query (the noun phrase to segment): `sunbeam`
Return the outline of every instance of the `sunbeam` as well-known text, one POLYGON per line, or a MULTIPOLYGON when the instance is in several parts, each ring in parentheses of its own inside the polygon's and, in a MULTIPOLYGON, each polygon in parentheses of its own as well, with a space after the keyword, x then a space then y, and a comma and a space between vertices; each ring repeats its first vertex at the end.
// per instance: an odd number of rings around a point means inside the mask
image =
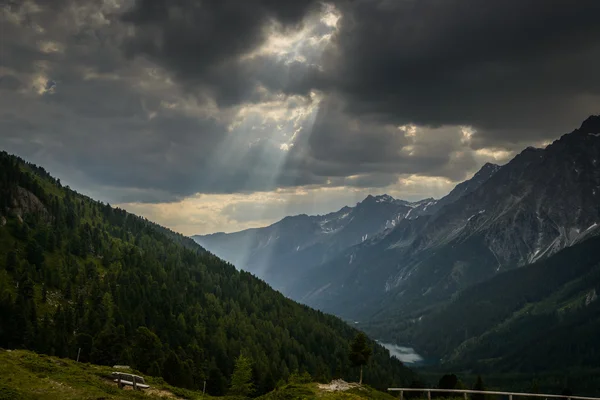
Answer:
MULTIPOLYGON (((276 190, 282 185, 288 186, 296 181, 293 158, 306 154, 306 150, 323 95, 316 91, 310 91, 308 96, 270 92, 268 88, 258 84, 255 91, 266 100, 244 105, 238 107, 225 135, 207 163, 210 168, 202 176, 203 183, 209 187, 217 180, 233 181, 238 182, 238 190, 251 192, 258 185, 265 190, 276 190)), ((324 4, 321 9, 321 14, 307 19, 300 30, 292 32, 279 32, 275 24, 269 29, 270 35, 261 47, 244 57, 248 60, 268 55, 289 66, 294 63, 310 64, 319 66, 321 56, 335 31, 339 15, 332 5, 324 4), (316 25, 324 25, 327 29, 320 28, 316 25)), ((242 269, 248 257, 248 249, 255 246, 255 238, 249 235, 239 252, 240 256, 236 258, 237 263, 242 269)), ((300 80, 304 77, 295 75, 291 68, 287 68, 279 83, 286 88, 292 80, 300 80)), ((269 247, 264 256, 266 265, 274 248, 269 247)), ((264 220, 264 211, 253 217, 259 220, 264 220)), ((260 276, 264 276, 265 271, 260 269, 253 271, 260 276)))

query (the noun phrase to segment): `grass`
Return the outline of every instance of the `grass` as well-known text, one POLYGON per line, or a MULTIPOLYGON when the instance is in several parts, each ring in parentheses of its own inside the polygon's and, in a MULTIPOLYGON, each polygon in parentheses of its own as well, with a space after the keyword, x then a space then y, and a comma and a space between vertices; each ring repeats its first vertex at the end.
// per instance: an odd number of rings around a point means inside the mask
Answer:
MULTIPOLYGON (((140 399, 165 398, 158 395, 167 395, 171 398, 190 399, 198 399, 202 397, 202 393, 171 387, 159 379, 145 376, 136 372, 132 372, 144 377, 152 390, 145 392, 118 389, 109 376, 114 368, 76 362, 72 360, 40 355, 28 351, 18 350, 12 351, 0 350, 0 400, 63 400, 79 399, 94 400, 123 399, 140 399)), ((211 396, 205 396, 208 400, 211 396)))
MULTIPOLYGON (((122 390, 117 388, 109 374, 115 369, 107 366, 101 366, 43 355, 23 350, 0 350, 0 400, 98 400, 121 399, 196 399, 213 400, 217 398, 197 392, 170 386, 160 378, 149 377, 135 371, 131 372, 144 377, 146 383, 152 387, 147 391, 122 390)), ((364 399, 383 400, 395 400, 393 396, 373 389, 366 385, 341 392, 329 392, 321 390, 315 382, 304 384, 287 384, 257 399, 264 400, 317 400, 360 400, 364 399)), ((231 398, 221 397, 220 400, 244 400, 231 398)))

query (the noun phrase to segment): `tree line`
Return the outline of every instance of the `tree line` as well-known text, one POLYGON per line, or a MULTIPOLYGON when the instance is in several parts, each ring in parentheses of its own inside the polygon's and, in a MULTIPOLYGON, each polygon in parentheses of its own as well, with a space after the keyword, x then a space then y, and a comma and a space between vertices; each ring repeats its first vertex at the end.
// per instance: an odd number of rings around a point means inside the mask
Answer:
MULTIPOLYGON (((334 378, 356 379, 359 373, 348 357, 348 346, 356 331, 338 319, 289 300, 249 273, 244 272, 208 253, 191 240, 141 218, 79 194, 54 179, 44 170, 6 153, 0 153, 0 347, 28 349, 47 354, 75 358, 79 352, 80 361, 107 365, 120 364, 131 365, 143 373, 160 376, 173 385, 200 390, 206 380, 208 394, 223 395, 230 385, 236 359, 242 352, 252 361, 251 378, 255 396, 272 390, 280 379, 287 380, 293 373, 308 374, 318 381, 334 378)), ((378 388, 409 382, 413 374, 383 348, 368 340, 374 354, 366 369, 369 383, 378 388)))

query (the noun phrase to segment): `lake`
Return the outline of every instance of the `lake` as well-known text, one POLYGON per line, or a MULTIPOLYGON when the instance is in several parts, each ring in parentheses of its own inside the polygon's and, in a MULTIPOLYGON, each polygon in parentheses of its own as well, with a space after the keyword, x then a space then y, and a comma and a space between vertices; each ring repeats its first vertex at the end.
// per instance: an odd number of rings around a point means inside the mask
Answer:
POLYGON ((402 346, 394 344, 379 342, 378 343, 388 349, 392 357, 395 357, 401 361, 406 364, 420 364, 424 362, 423 357, 416 352, 413 348, 409 347, 402 346))

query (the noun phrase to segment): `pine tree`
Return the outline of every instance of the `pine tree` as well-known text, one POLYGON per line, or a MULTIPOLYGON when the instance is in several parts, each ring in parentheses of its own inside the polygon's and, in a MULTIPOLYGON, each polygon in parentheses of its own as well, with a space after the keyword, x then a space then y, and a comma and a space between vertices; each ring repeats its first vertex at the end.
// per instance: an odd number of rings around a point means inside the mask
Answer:
POLYGON ((252 394, 254 390, 254 386, 252 382, 252 363, 251 359, 241 354, 236 360, 233 374, 231 379, 230 394, 247 397, 252 394))
POLYGON ((183 365, 176 353, 171 350, 168 354, 163 365, 163 377, 166 381, 172 385, 177 386, 184 386, 183 371, 183 365))
POLYGON ((15 269, 17 265, 17 254, 15 250, 12 250, 7 253, 6 260, 6 270, 9 272, 14 272, 15 269))
POLYGON ((372 353, 372 349, 368 344, 368 338, 364 333, 360 332, 356 336, 350 347, 349 358, 352 364, 356 367, 360 367, 360 377, 359 384, 362 384, 363 376, 363 366, 367 364, 372 353))
POLYGON ((530 393, 532 393, 536 394, 540 392, 538 380, 536 379, 535 378, 532 382, 530 390, 530 393))
POLYGON ((75 338, 75 344, 78 349, 81 349, 80 354, 80 362, 89 362, 91 353, 94 348, 93 344, 93 338, 89 334, 83 333, 79 333, 75 338))
MULTIPOLYGON (((473 390, 480 391, 484 391, 485 389, 481 376, 478 376, 475 384, 473 388, 473 390)), ((485 395, 482 393, 474 393, 471 398, 473 400, 485 400, 485 395)))
POLYGON ((42 297, 41 299, 42 303, 46 303, 47 301, 47 289, 45 284, 42 284, 42 297))
MULTIPOLYGON (((162 344, 157 335, 145 327, 142 326, 137 329, 134 337, 133 348, 134 365, 139 371, 150 373, 152 367, 154 367, 154 363, 161 364, 162 362, 162 344)), ((152 372, 156 374, 155 367, 152 372)))
POLYGON ((161 376, 161 370, 159 365, 157 361, 154 361, 149 368, 147 374, 151 376, 161 376))
POLYGON ((565 400, 566 400, 572 396, 573 396, 573 391, 569 388, 564 388, 561 393, 561 395, 566 396, 562 399, 565 400))
MULTIPOLYGON (((438 388, 441 389, 452 389, 450 390, 456 389, 458 383, 458 379, 456 375, 454 374, 446 374, 442 376, 438 382, 438 388)), ((452 393, 441 393, 440 396, 443 397, 450 397, 452 393)))
POLYGON ((208 376, 206 387, 208 394, 215 396, 221 396, 225 394, 227 384, 226 380, 221 371, 218 368, 214 367, 210 369, 208 376))
POLYGON ((39 245, 35 239, 30 239, 27 244, 26 249, 27 259, 30 264, 35 265, 39 269, 42 265, 44 261, 44 257, 43 248, 39 245))

